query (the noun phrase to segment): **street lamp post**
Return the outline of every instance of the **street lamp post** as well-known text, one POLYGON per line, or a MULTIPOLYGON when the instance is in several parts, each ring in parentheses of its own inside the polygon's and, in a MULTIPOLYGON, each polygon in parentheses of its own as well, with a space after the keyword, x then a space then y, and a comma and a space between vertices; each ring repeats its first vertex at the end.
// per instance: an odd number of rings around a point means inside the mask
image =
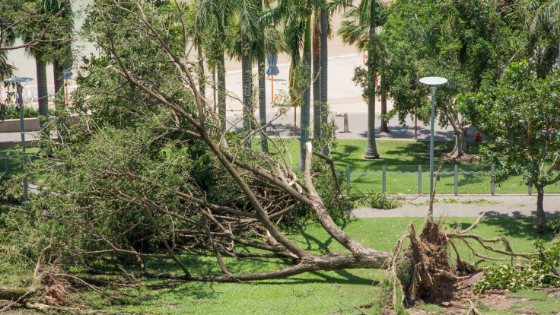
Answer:
MULTIPOLYGON (((434 152, 434 130, 435 108, 435 99, 436 87, 447 82, 447 79, 438 77, 425 77, 418 80, 422 83, 430 86, 431 90, 431 127, 430 150, 430 201, 433 197, 433 193, 434 183, 433 178, 434 178, 433 174, 434 152)), ((433 206, 430 206, 430 219, 433 219, 433 206)))
POLYGON ((30 78, 20 77, 16 77, 14 78, 10 78, 5 80, 5 82, 10 83, 16 83, 17 87, 18 96, 20 111, 20 125, 21 131, 22 155, 23 172, 24 200, 24 204, 28 199, 28 188, 26 172, 26 158, 25 151, 24 118, 24 114, 22 92, 23 88, 21 84, 34 80, 30 78))

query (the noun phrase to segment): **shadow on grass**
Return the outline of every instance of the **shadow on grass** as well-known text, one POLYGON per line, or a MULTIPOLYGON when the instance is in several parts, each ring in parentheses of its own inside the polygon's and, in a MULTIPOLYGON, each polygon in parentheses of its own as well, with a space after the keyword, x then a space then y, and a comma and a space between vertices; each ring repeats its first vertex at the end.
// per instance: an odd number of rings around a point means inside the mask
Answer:
MULTIPOLYGON (((552 233, 548 233, 544 235, 537 234, 536 223, 536 218, 522 217, 500 217, 497 216, 493 217, 485 217, 483 223, 484 225, 493 226, 496 235, 503 235, 506 237, 512 237, 530 239, 535 239, 540 238, 548 242, 552 240, 556 235, 552 233)), ((448 223, 449 228, 455 229, 457 223, 448 223)), ((473 224, 467 224, 463 223, 462 228, 463 230, 468 228, 473 224)), ((476 235, 476 229, 472 232, 476 235)))

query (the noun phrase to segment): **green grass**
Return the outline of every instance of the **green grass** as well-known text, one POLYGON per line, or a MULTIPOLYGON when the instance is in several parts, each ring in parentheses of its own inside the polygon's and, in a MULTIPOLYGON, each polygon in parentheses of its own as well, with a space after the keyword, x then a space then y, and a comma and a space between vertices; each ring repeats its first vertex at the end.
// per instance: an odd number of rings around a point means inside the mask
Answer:
MULTIPOLYGON (((348 165, 353 173, 381 173, 384 164, 387 172, 410 172, 414 174, 387 174, 386 183, 386 193, 418 194, 418 166, 421 165, 423 172, 429 172, 430 150, 430 142, 385 140, 377 141, 377 148, 381 159, 371 160, 363 159, 366 144, 366 140, 338 140, 337 145, 332 151, 332 156, 335 161, 337 169, 345 174, 348 165)), ((469 175, 458 175, 458 193, 463 194, 487 194, 491 193, 490 165, 483 162, 468 163, 458 164, 458 171, 484 171, 489 174, 469 175)), ((351 190, 367 192, 372 191, 382 192, 382 175, 351 175, 351 190)), ((454 164, 441 157, 445 153, 451 152, 454 142, 444 142, 436 141, 434 148, 434 165, 436 169, 442 164, 441 171, 454 172, 454 164)), ((514 176, 495 187, 495 193, 500 194, 527 194, 528 187, 522 183, 522 176, 514 176)), ((438 194, 454 194, 454 175, 441 175, 437 186, 438 194)), ((299 161, 299 140, 283 140, 291 155, 293 168, 297 169, 299 161)), ((422 174, 422 192, 426 194, 429 190, 429 174, 422 174)), ((560 193, 560 184, 545 187, 545 193, 560 193)), ((468 143, 470 153, 477 154, 479 150, 479 143, 468 143)), ((253 141, 253 149, 260 149, 260 143, 258 139, 253 141)), ((270 153, 279 156, 275 147, 269 144, 270 153)), ((289 156, 285 152, 285 156, 290 164, 289 156)))
MULTIPOLYGON (((377 299, 380 291, 378 284, 385 278, 385 271, 364 269, 358 270, 349 270, 321 271, 297 275, 289 278, 248 283, 177 283, 175 288, 152 291, 146 290, 130 290, 126 292, 139 296, 125 305, 110 305, 107 300, 92 292, 79 294, 81 301, 107 310, 130 314, 319 314, 340 309, 349 308, 377 299)), ((370 219, 353 219, 342 223, 341 228, 360 241, 378 250, 388 251, 392 249, 397 239, 406 231, 406 227, 412 222, 419 228, 423 218, 372 218, 370 219)), ((489 238, 504 235, 510 239, 514 252, 532 252, 531 242, 538 237, 535 231, 535 219, 527 218, 488 218, 472 231, 478 235, 489 238)), ((349 253, 346 249, 336 242, 316 223, 293 226, 284 232, 299 245, 315 254, 336 253, 349 253)), ((240 260, 225 257, 226 267, 232 272, 258 272, 288 267, 291 263, 286 260, 250 259, 240 260)), ((210 276, 222 274, 213 257, 188 254, 181 257, 193 274, 210 276)), ((161 261, 149 261, 151 272, 181 272, 172 262, 161 261)), ((534 305, 539 311, 558 308, 558 301, 538 295, 539 300, 532 300, 530 305, 534 305)), ((474 222, 477 218, 448 218, 444 226, 450 230, 455 228, 457 223, 462 222, 464 229, 474 222)), ((476 263, 478 259, 468 254, 465 246, 458 246, 464 260, 476 263)), ((530 297, 539 293, 520 291, 515 294, 530 297)), ((426 306, 428 310, 436 311, 440 309, 435 306, 426 306)), ((554 235, 546 235, 545 240, 550 241, 554 235)), ((149 283, 160 283, 165 281, 153 280, 149 283)), ((479 247, 474 246, 482 253, 488 254, 479 247)), ((355 310, 344 314, 356 314, 355 310)), ((370 309, 365 312, 370 314, 374 311, 370 309)))

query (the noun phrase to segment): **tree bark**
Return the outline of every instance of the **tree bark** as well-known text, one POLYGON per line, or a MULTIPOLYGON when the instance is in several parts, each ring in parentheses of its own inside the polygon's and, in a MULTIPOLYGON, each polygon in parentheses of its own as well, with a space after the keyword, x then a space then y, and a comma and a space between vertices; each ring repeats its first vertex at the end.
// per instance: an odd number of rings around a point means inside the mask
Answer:
MULTIPOLYGON (((265 48, 264 29, 261 34, 260 43, 262 50, 258 57, 258 63, 259 97, 259 111, 260 123, 261 127, 267 124, 266 105, 266 96, 265 67, 265 48)), ((265 135, 267 130, 263 130, 261 137, 261 151, 267 153, 268 153, 268 141, 265 135)))
POLYGON ((537 192, 538 192, 537 201, 537 232, 540 234, 545 234, 546 232, 546 221, 544 209, 543 205, 544 193, 544 188, 540 186, 536 186, 537 192))
POLYGON ((313 31, 313 75, 312 79, 314 80, 313 85, 313 107, 314 111, 313 120, 313 131, 314 143, 319 143, 321 136, 321 91, 321 55, 321 34, 320 23, 317 23, 317 19, 315 19, 313 31))
POLYGON ((374 41, 375 35, 375 0, 371 0, 370 9, 371 19, 370 23, 368 45, 368 58, 367 62, 368 70, 368 83, 369 87, 368 104, 368 125, 367 142, 364 159, 376 159, 380 157, 377 151, 375 139, 375 100, 376 78, 377 77, 376 70, 376 64, 377 60, 376 49, 374 41))
POLYGON ((304 43, 304 58, 306 69, 306 74, 303 95, 303 100, 300 115, 300 130, 301 134, 300 141, 300 158, 298 166, 299 171, 303 171, 305 168, 305 161, 307 152, 305 145, 309 139, 310 106, 311 86, 310 87, 311 61, 311 16, 309 13, 306 18, 306 29, 304 43))
MULTIPOLYGON (((320 15, 321 13, 320 20, 321 31, 320 38, 320 43, 321 81, 321 119, 322 123, 326 123, 328 121, 327 114, 328 88, 328 40, 327 36, 328 26, 326 5, 324 2, 321 6, 320 15)), ((326 144, 323 148, 323 155, 328 156, 330 155, 330 149, 326 144)), ((321 133, 321 137, 326 137, 326 130, 322 128, 321 133)))
POLYGON ((226 89, 225 66, 225 54, 223 50, 219 56, 218 69, 218 109, 220 120, 221 126, 221 130, 224 131, 226 130, 226 89))
MULTIPOLYGON (((252 74, 250 58, 248 48, 247 38, 245 34, 242 34, 242 77, 243 99, 243 130, 245 135, 249 135, 251 128, 251 119, 250 115, 252 115, 252 97, 251 99, 252 91, 252 83, 251 74, 252 74)), ((251 141, 252 140, 248 139, 245 144, 246 148, 251 146, 251 141)))
POLYGON ((53 69, 55 88, 55 95, 58 95, 59 91, 64 88, 64 69, 60 64, 59 66, 58 60, 55 59, 53 62, 53 69))
POLYGON ((199 39, 198 48, 199 68, 200 73, 199 74, 199 90, 202 97, 205 97, 206 88, 204 64, 203 58, 203 54, 201 42, 199 39))
MULTIPOLYGON (((39 59, 36 58, 36 68, 38 91, 39 114, 47 118, 48 120, 48 96, 47 83, 46 64, 39 59)), ((41 121, 41 127, 44 127, 46 121, 41 121)))
POLYGON ((450 158, 457 158, 461 157, 466 154, 468 154, 466 138, 466 133, 470 126, 464 126, 459 123, 459 119, 457 113, 455 113, 451 107, 444 107, 443 111, 452 127, 454 131, 455 135, 455 141, 454 148, 451 153, 447 154, 450 158))
MULTIPOLYGON (((387 114, 387 93, 385 92, 383 92, 381 96, 381 114, 383 115, 387 114)), ((381 122, 381 127, 380 131, 388 133, 389 131, 388 127, 388 123, 386 120, 382 119, 381 122)))
POLYGON ((31 293, 35 292, 36 289, 34 287, 28 288, 22 288, 4 287, 0 287, 0 300, 16 301, 22 297, 27 294, 31 297, 33 297, 31 293))

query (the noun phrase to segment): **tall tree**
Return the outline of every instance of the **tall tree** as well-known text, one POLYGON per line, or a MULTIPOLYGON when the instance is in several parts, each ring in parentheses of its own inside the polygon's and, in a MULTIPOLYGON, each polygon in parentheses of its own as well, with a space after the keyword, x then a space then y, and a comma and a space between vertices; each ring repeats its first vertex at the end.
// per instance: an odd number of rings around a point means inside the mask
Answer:
MULTIPOLYGON (((256 51, 255 44, 261 37, 262 28, 259 17, 261 10, 255 0, 240 0, 236 2, 235 10, 239 19, 240 31, 240 49, 242 65, 242 79, 243 109, 243 129, 247 136, 252 128, 253 115, 252 92, 253 88, 252 79, 252 57, 256 51)), ((252 141, 248 139, 245 145, 250 146, 252 141)))
POLYGON ((320 14, 315 13, 313 24, 313 36, 312 57, 313 73, 312 77, 313 81, 313 131, 314 143, 320 143, 321 133, 321 113, 322 109, 321 102, 321 96, 322 92, 321 87, 321 39, 320 14))
MULTIPOLYGON (((356 46, 361 51, 365 52, 368 48, 368 42, 371 18, 371 12, 370 7, 371 1, 363 1, 357 6, 350 5, 348 10, 344 13, 341 27, 337 33, 342 36, 343 43, 356 46)), ((386 21, 388 12, 380 0, 376 0, 375 15, 376 19, 375 24, 377 34, 382 33, 382 27, 386 21)), ((388 89, 386 80, 380 77, 381 85, 379 92, 381 98, 381 112, 382 116, 387 115, 387 99, 388 89)), ((389 132, 387 120, 382 118, 380 132, 389 132)), ((378 42, 380 50, 384 49, 382 43, 378 42)), ((380 62, 384 62, 384 58, 380 58, 380 62)))
MULTIPOLYGON (((320 116, 321 120, 321 124, 326 123, 327 115, 328 89, 328 21, 326 5, 326 0, 320 6, 320 22, 321 28, 320 43, 321 53, 320 51, 321 73, 321 114, 320 116)), ((326 144, 322 151, 325 156, 330 156, 330 148, 326 144)), ((322 127, 320 137, 328 137, 325 133, 325 129, 322 127)))
POLYGON ((368 72, 368 93, 364 93, 367 95, 368 107, 368 124, 367 141, 364 158, 375 159, 379 158, 379 153, 378 155, 375 139, 375 93, 377 77, 377 65, 378 59, 375 34, 375 22, 376 0, 370 0, 370 21, 368 43, 368 58, 367 62, 368 72))
MULTIPOLYGON (((267 24, 263 18, 265 14, 262 14, 265 5, 264 0, 259 0, 258 5, 261 11, 261 26, 259 40, 259 45, 260 49, 257 60, 258 64, 258 70, 259 104, 259 117, 260 127, 264 127, 267 123, 266 110, 266 80, 265 82, 266 74, 265 75, 266 67, 266 61, 265 54, 266 56, 265 41, 265 29, 267 24)), ((260 137, 261 141, 261 151, 268 153, 268 140, 265 136, 266 130, 263 130, 260 137)))
POLYGON ((560 69, 560 0, 545 1, 541 0, 530 0, 527 2, 526 15, 526 28, 530 38, 528 48, 536 55, 533 62, 540 62, 541 66, 536 69, 541 78, 553 72, 554 65, 560 69), (556 49, 556 63, 553 63, 552 52, 556 49), (557 45, 553 45, 554 41, 548 39, 556 35, 557 45), (539 42, 544 45, 538 46, 539 42), (550 44, 545 43, 549 40, 550 44))
POLYGON ((487 141, 482 150, 490 160, 498 166, 494 176, 496 182, 500 183, 512 175, 522 175, 524 182, 535 187, 538 193, 537 202, 537 231, 542 234, 546 232, 545 215, 543 204, 545 187, 556 183, 560 181, 560 174, 557 170, 560 154, 560 119, 560 99, 557 94, 560 89, 560 69, 544 79, 536 78, 534 70, 526 60, 520 63, 513 63, 496 87, 485 88, 482 92, 458 97, 458 109, 476 125, 478 130, 486 135, 487 141))
POLYGON ((225 66, 225 59, 226 51, 231 48, 232 44, 231 35, 232 32, 231 27, 235 11, 235 3, 231 0, 213 0, 209 1, 204 1, 202 9, 200 13, 200 18, 206 20, 205 24, 215 26, 210 42, 208 54, 208 62, 216 66, 218 81, 218 100, 217 105, 221 128, 224 132, 226 129, 226 89, 225 66))
POLYGON ((436 76, 447 78, 449 82, 437 89, 436 100, 436 109, 441 127, 452 126, 455 136, 455 145, 448 157, 457 158, 467 154, 466 133, 471 126, 454 108, 457 94, 477 91, 484 85, 493 85, 501 75, 509 59, 515 55, 515 51, 519 46, 519 37, 514 35, 498 11, 502 3, 480 0, 468 0, 464 1, 448 0, 411 1, 397 0, 389 8, 390 13, 381 34, 385 61, 381 65, 380 73, 387 82, 394 107, 392 112, 399 115, 399 120, 403 125, 407 115, 413 114, 426 124, 430 117, 430 105, 429 88, 417 82, 421 77, 436 76))
POLYGON ((306 144, 309 140, 310 112, 310 100, 311 88, 310 84, 311 66, 312 59, 311 58, 311 16, 312 8, 307 6, 306 10, 305 29, 303 61, 304 61, 303 67, 303 79, 304 81, 301 87, 303 90, 303 100, 301 110, 301 123, 300 128, 301 132, 300 141, 300 158, 298 168, 299 171, 304 171, 307 152, 306 144))

